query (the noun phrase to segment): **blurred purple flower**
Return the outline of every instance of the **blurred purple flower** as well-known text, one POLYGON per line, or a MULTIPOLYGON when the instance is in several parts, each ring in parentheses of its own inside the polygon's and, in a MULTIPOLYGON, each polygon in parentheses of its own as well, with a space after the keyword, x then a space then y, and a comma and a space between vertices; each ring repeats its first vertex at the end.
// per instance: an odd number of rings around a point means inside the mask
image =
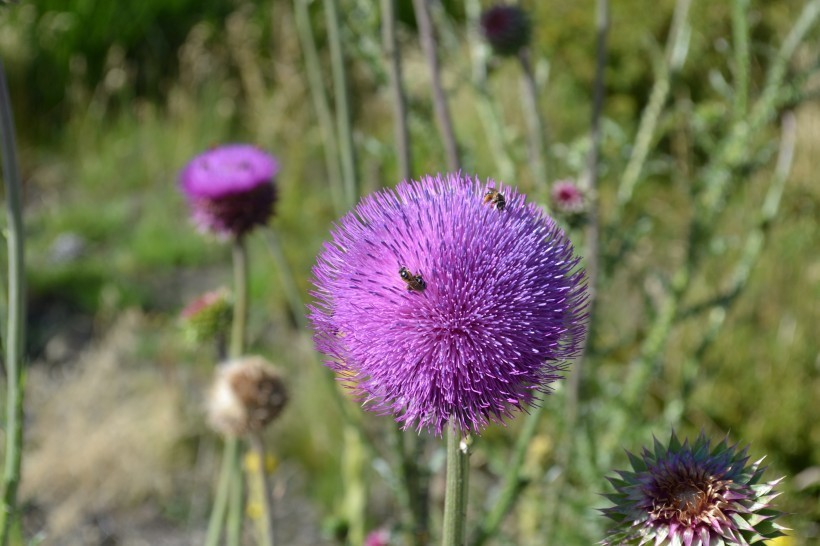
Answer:
POLYGON ((568 214, 576 214, 584 212, 586 205, 584 195, 580 188, 576 184, 576 183, 568 178, 563 180, 559 180, 553 183, 551 191, 551 198, 554 208, 558 211, 568 214))
POLYGON ((180 174, 180 187, 187 199, 192 212, 192 220, 202 231, 211 232, 222 238, 240 237, 257 225, 265 225, 272 214, 276 196, 274 178, 278 171, 278 165, 274 157, 257 147, 246 144, 230 144, 211 149, 197 156, 188 163, 180 174))
POLYGON ((367 536, 364 541, 363 546, 390 546, 390 537, 391 539, 390 531, 386 529, 378 529, 370 532, 367 536))
POLYGON ((536 393, 551 393, 550 383, 558 380, 586 332, 586 284, 571 242, 555 222, 513 188, 468 179, 456 173, 399 184, 395 190, 384 190, 367 197, 336 226, 313 268, 316 304, 309 309, 318 348, 332 359, 326 363, 375 411, 392 414, 406 427, 426 428, 439 435, 450 420, 462 431, 480 431, 491 421, 498 422, 537 402, 536 393), (484 199, 491 187, 502 193, 506 205, 500 210, 495 201, 484 199))
POLYGON ((691 446, 686 440, 682 445, 673 432, 668 448, 655 440, 654 451, 644 450, 640 458, 627 452, 634 471, 618 471, 618 477, 608 478, 617 491, 607 496, 615 505, 602 511, 615 522, 602 544, 609 545, 703 546, 748 545, 780 536, 783 528, 772 521, 780 514, 769 506, 770 501, 779 494, 772 491, 781 479, 768 482, 761 481, 765 468, 761 466, 762 459, 748 465, 747 448, 740 451, 725 440, 711 449, 709 440, 702 433, 691 446))
POLYGON ((516 55, 520 49, 528 45, 531 37, 531 25, 529 17, 526 12, 516 5, 508 5, 500 4, 488 8, 481 14, 480 21, 481 32, 496 54, 504 56, 516 55))

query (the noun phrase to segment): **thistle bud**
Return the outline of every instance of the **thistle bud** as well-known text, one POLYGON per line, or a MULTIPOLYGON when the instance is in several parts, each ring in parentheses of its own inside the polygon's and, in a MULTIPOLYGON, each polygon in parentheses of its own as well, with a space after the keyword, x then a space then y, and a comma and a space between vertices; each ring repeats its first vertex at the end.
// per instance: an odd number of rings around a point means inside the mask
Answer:
POLYGON ((217 339, 229 330, 233 315, 229 292, 225 287, 220 289, 204 293, 188 304, 180 313, 180 317, 185 337, 193 343, 200 343, 217 339))
POLYGON ((517 6, 500 4, 489 8, 482 13, 480 20, 481 33, 497 55, 506 56, 516 55, 521 49, 529 44, 531 36, 531 22, 526 12, 517 6))

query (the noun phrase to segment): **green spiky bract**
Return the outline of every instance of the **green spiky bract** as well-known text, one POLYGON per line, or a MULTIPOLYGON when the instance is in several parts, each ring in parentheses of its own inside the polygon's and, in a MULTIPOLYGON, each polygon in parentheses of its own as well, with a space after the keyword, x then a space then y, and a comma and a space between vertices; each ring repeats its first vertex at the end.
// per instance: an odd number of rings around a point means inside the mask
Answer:
POLYGON ((681 444, 674 431, 667 447, 655 439, 653 450, 644 449, 640 457, 627 452, 633 471, 616 471, 617 476, 608 478, 616 493, 605 495, 614 505, 601 511, 614 522, 602 544, 612 546, 650 544, 654 546, 703 546, 750 545, 782 535, 785 528, 773 522, 780 513, 770 507, 770 501, 778 495, 773 489, 783 478, 768 482, 761 481, 764 471, 761 459, 748 464, 748 447, 740 450, 725 439, 713 448, 703 432, 690 446, 688 439, 681 444))

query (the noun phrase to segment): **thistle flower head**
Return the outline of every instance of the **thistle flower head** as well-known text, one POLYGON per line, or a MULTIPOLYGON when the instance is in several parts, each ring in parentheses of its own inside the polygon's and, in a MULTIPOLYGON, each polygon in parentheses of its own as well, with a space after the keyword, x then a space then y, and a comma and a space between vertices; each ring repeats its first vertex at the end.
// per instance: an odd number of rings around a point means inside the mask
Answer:
POLYGON ((520 49, 528 45, 531 37, 531 25, 529 17, 526 12, 516 5, 510 5, 498 4, 487 9, 481 14, 480 25, 482 34, 496 54, 503 56, 516 55, 520 49))
POLYGON ((185 166, 180 175, 180 187, 188 201, 194 222, 200 230, 213 233, 221 238, 240 237, 257 225, 264 225, 271 216, 276 198, 274 179, 279 165, 271 155, 254 146, 246 144, 231 144, 214 148, 195 157, 185 166))
POLYGON ((389 546, 390 544, 391 534, 389 530, 384 528, 371 531, 365 538, 363 546, 389 546))
POLYGON ((287 402, 288 397, 284 382, 276 369, 266 360, 257 356, 249 356, 227 362, 218 367, 208 402, 208 415, 210 424, 217 431, 230 436, 240 436, 250 433, 260 432, 272 421, 279 416, 287 402))
POLYGON ((584 212, 586 205, 584 195, 582 191, 574 181, 567 179, 559 180, 553 183, 551 191, 551 198, 554 208, 559 211, 566 214, 576 214, 584 212))
POLYGON ((586 285, 571 242, 555 222, 513 188, 471 180, 457 173, 405 183, 369 196, 339 222, 313 267, 316 304, 309 309, 318 348, 331 358, 327 363, 375 411, 392 414, 406 427, 427 428, 438 435, 449 421, 463 431, 479 432, 491 421, 500 421, 536 402, 537 393, 547 393, 565 368, 564 361, 575 354, 586 328, 586 285))
POLYGON ((765 467, 761 466, 762 459, 748 465, 747 448, 741 450, 724 440, 712 448, 708 439, 702 433, 691 446, 687 440, 682 445, 673 432, 669 445, 665 447, 656 440, 653 451, 645 449, 640 457, 627 453, 634 471, 618 471, 618 476, 609 479, 617 492, 606 496, 615 504, 602 512, 615 522, 602 544, 609 545, 702 546, 747 545, 780 536, 783 528, 772 521, 780 514, 770 508, 770 501, 779 494, 772 491, 781 480, 761 482, 765 467))

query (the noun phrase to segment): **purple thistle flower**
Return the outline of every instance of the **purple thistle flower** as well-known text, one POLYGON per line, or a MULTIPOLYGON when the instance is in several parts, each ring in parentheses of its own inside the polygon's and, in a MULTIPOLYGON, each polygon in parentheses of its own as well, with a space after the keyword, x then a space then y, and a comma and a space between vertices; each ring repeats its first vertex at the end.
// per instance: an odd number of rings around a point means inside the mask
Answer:
POLYGON ((317 348, 332 359, 326 363, 375 411, 393 414, 405 427, 427 428, 439 435, 450 420, 462 431, 481 431, 490 421, 499 422, 537 402, 536 393, 551 393, 550 383, 558 380, 586 332, 586 284, 571 242, 555 222, 514 189, 490 182, 486 185, 456 173, 399 184, 396 189, 377 192, 366 198, 332 230, 332 242, 326 243, 313 270, 316 302, 310 309, 317 348), (499 208, 497 199, 484 199, 492 187, 504 196, 505 205, 499 208))
POLYGON ((747 447, 739 451, 725 439, 713 448, 703 432, 690 447, 687 439, 682 445, 673 432, 668 448, 655 440, 654 451, 644 450, 640 458, 627 452, 634 471, 618 471, 618 477, 608 478, 617 492, 606 496, 615 504, 602 512, 616 522, 602 544, 611 545, 702 546, 747 545, 781 536, 783 528, 772 521, 781 514, 770 508, 769 502, 778 495, 772 490, 783 478, 768 482, 760 482, 765 469, 761 466, 762 458, 748 465, 747 447))
POLYGON ((577 214, 585 211, 586 205, 584 195, 581 189, 577 186, 575 182, 569 179, 559 180, 553 183, 551 191, 551 199, 556 210, 568 214, 577 214))
POLYGON ((531 37, 531 25, 529 17, 526 12, 517 6, 500 4, 488 8, 480 16, 480 26, 482 34, 496 54, 503 56, 516 55, 520 49, 528 45, 531 37))
POLYGON ((387 529, 377 529, 372 531, 366 536, 364 541, 363 546, 390 546, 391 532, 387 529))
POLYGON ((230 144, 211 149, 197 156, 186 165, 180 174, 180 188, 188 200, 194 222, 200 230, 213 233, 222 238, 240 237, 257 225, 265 225, 272 214, 276 196, 274 177, 278 171, 278 165, 274 157, 257 147, 246 144, 230 144))

